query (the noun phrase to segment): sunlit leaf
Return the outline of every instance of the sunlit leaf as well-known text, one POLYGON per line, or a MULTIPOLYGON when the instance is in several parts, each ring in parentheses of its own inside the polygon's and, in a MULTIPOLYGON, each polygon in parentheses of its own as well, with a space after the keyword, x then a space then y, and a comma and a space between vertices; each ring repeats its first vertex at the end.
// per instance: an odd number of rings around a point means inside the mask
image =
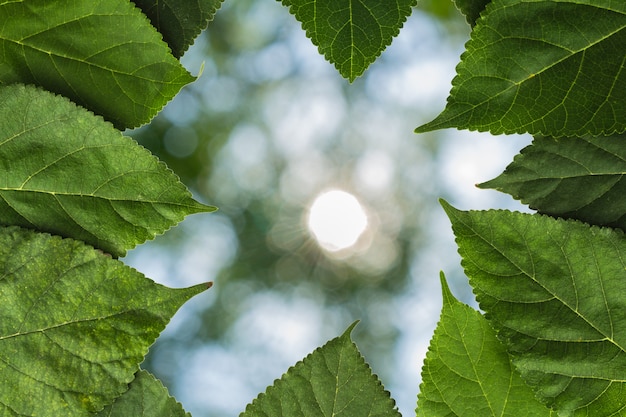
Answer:
POLYGON ((626 229, 626 149, 623 136, 554 139, 545 137, 537 137, 531 145, 525 148, 521 152, 499 177, 480 185, 481 188, 493 188, 509 194, 541 212, 557 217, 573 218, 597 225, 604 225, 626 229))
POLYGON ((491 416, 508 417, 529 416, 538 417, 551 415, 551 411, 538 401, 535 396, 512 366, 504 345, 496 338, 496 334, 487 321, 480 313, 460 302, 453 296, 442 272, 441 281, 443 292, 443 306, 440 319, 430 344, 422 370, 422 381, 417 403, 417 417, 455 416, 462 417, 484 417, 491 416))
POLYGON ((0 0, 0 83, 32 83, 67 97, 111 121, 120 129, 137 126, 147 122, 186 84, 194 79, 170 53, 167 45, 143 13, 127 0, 57 1, 35 0, 16 1, 0 0))
POLYGON ((516 213, 505 211, 459 211, 444 203, 444 207, 452 223, 463 264, 480 306, 506 345, 516 367, 538 396, 561 415, 586 416, 620 415, 626 408, 624 373, 626 366, 626 295, 626 236, 619 230, 586 225, 579 221, 556 219, 547 216, 516 213))
POLYGON ((391 42, 393 38, 398 34, 406 19, 411 13, 411 8, 418 2, 414 0, 396 0, 392 2, 375 0, 282 0, 282 2, 301 23, 308 36, 327 60, 334 64, 341 75, 351 81, 360 76, 391 42))
POLYGON ((123 256, 127 250, 163 232, 183 219, 186 214, 211 211, 215 209, 196 202, 175 175, 146 150, 94 115, 63 98, 31 86, 11 85, 0 87, 0 166, 0 224, 22 226, 82 240, 115 256, 123 256))
POLYGON ((474 29, 457 70, 446 108, 435 120, 418 128, 417 132, 453 127, 491 132, 495 134, 527 132, 553 136, 573 136, 610 134, 626 130, 626 95, 622 94, 626 86, 626 74, 624 70, 623 47, 626 42, 626 2, 607 0, 502 0, 489 3, 474 29))
POLYGON ((135 378, 130 385, 128 390, 111 405, 107 407, 96 415, 96 417, 191 417, 174 398, 171 397, 166 389, 161 382, 148 372, 142 370, 137 373, 135 378))
POLYGON ((184 302, 207 288, 207 283, 185 289, 170 289, 154 283, 135 270, 94 250, 80 242, 14 227, 0 229, 0 373, 0 414, 4 416, 85 416, 102 409, 125 391, 149 347, 173 315, 184 302))
POLYGON ((251 403, 239 417, 331 417, 400 416, 394 402, 369 367, 350 338, 350 334, 356 323, 349 327, 343 335, 328 342, 298 363, 251 403))
POLYGON ((506 350, 487 321, 480 313, 461 303, 453 296, 442 273, 443 303, 441 317, 434 334, 422 370, 422 382, 418 398, 417 417, 455 416, 460 417, 508 417, 529 416, 538 417, 551 415, 551 411, 538 401, 531 390, 513 368, 506 350))
POLYGON ((197 0, 193 1, 185 0, 131 0, 149 17, 153 24, 159 31, 170 47, 174 56, 179 57, 185 52, 199 34, 207 25, 221 5, 223 0, 197 0))

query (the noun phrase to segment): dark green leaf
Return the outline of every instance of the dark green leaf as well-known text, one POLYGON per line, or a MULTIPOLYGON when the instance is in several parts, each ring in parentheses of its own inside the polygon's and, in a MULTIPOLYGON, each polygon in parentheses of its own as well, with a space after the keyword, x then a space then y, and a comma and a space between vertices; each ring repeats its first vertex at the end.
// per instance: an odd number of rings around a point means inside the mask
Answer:
POLYGON ((299 362, 249 405, 240 417, 367 417, 400 416, 394 402, 369 367, 350 338, 350 334, 356 323, 349 327, 343 335, 328 342, 299 362))
POLYGON ((123 256, 127 250, 163 232, 183 219, 186 214, 211 211, 215 209, 196 202, 175 175, 146 150, 94 115, 63 98, 30 86, 12 85, 0 87, 0 168, 0 224, 28 227, 84 241, 115 256, 123 256))
POLYGON ((398 33, 417 1, 413 0, 397 0, 390 2, 374 0, 281 0, 301 24, 307 35, 329 62, 333 63, 341 75, 351 81, 355 80, 381 53, 398 33))
POLYGON ((182 56, 198 35, 207 25, 221 5, 223 0, 197 0, 193 1, 185 0, 132 0, 149 18, 154 26, 156 27, 170 47, 174 56, 178 57, 182 56))
POLYGON ((592 224, 619 227, 626 230, 626 149, 623 136, 606 137, 565 138, 561 139, 538 137, 520 153, 499 177, 480 185, 481 188, 493 188, 509 194, 543 213, 558 217, 578 219, 592 224))
POLYGON ((459 211, 444 203, 444 207, 452 223, 463 265, 482 309, 507 347, 519 372, 540 398, 564 416, 597 416, 620 415, 626 407, 626 383, 623 378, 626 371, 626 296, 626 236, 619 230, 590 226, 577 221, 503 211, 459 211))
POLYGON ((462 417, 486 417, 490 416, 507 417, 529 416, 538 417, 551 415, 551 411, 538 401, 530 389, 513 368, 505 348, 497 339, 494 331, 480 313, 456 300, 450 291, 442 272, 443 305, 440 319, 431 342, 422 370, 422 382, 418 399, 417 417, 455 416, 462 417))
POLYGON ((626 2, 607 0, 501 0, 489 3, 474 29, 458 67, 446 109, 433 121, 418 128, 417 132, 453 127, 491 132, 495 134, 528 132, 559 137, 610 134, 626 130, 626 95, 622 93, 626 87, 626 73, 623 69, 623 47, 626 43, 626 2))
POLYGON ((119 128, 134 127, 147 122, 186 84, 194 78, 183 68, 145 16, 127 0, 74 0, 54 1, 40 0, 16 1, 0 0, 0 83, 32 83, 68 97, 77 103, 105 117, 119 128))
POLYGON ((129 390, 116 400, 112 405, 108 406, 96 415, 96 417, 191 417, 174 398, 170 397, 166 388, 151 374, 141 369, 129 387, 129 390))
POLYGON ((203 284, 185 289, 170 289, 155 283, 133 269, 96 251, 80 242, 14 227, 0 229, 0 373, 0 414, 4 416, 87 416, 102 409, 126 390, 147 350, 172 316, 185 301, 208 288, 203 284))
POLYGON ((456 5, 466 18, 467 22, 472 26, 474 26, 479 17, 481 12, 485 9, 486 5, 492 0, 454 0, 456 5))

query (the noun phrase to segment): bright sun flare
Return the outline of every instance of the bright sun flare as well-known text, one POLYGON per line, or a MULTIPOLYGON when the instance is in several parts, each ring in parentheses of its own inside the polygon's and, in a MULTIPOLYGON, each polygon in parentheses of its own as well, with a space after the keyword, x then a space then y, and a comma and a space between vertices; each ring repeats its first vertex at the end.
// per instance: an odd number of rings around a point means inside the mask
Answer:
POLYGON ((364 209, 356 198, 351 194, 337 189, 320 194, 315 200, 310 208, 308 220, 308 227, 320 245, 328 251, 338 251, 354 245, 365 230, 368 222, 364 209))

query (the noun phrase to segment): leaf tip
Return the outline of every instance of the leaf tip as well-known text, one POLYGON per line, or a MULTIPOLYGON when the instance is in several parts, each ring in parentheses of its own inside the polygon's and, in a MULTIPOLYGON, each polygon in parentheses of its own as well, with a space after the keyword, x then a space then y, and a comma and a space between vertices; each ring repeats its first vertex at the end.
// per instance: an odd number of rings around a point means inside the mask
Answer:
POLYGON ((481 183, 475 184, 475 188, 476 187, 480 189, 495 189, 494 185, 493 184, 494 180, 493 179, 481 183))
POLYGON ((444 199, 439 199, 439 202, 447 216, 452 221, 453 217, 457 217, 458 213, 461 213, 461 210, 459 210, 454 207, 444 199))
POLYGON ((443 271, 440 271, 440 279, 442 290, 442 294, 444 305, 448 305, 448 306, 452 304, 456 301, 458 301, 454 295, 453 295, 447 282, 447 280, 443 271))
POLYGON ((444 296, 446 293, 450 293, 450 291, 445 275, 443 271, 440 271, 440 280, 442 287, 442 291, 444 292, 444 296))
POLYGON ((349 337, 353 330, 357 325, 360 321, 361 320, 355 320, 346 330, 343 334, 342 337, 347 336, 349 337))

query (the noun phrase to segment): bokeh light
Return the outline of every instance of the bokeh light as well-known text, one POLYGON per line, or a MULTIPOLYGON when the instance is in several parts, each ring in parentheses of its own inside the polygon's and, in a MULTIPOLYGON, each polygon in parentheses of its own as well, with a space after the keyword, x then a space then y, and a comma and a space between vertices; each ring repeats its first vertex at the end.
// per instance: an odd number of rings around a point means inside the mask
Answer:
POLYGON ((354 195, 340 190, 330 190, 322 193, 315 198, 309 210, 307 226, 318 242, 320 246, 329 251, 334 252, 353 246, 365 230, 368 224, 367 216, 362 206, 354 195))

